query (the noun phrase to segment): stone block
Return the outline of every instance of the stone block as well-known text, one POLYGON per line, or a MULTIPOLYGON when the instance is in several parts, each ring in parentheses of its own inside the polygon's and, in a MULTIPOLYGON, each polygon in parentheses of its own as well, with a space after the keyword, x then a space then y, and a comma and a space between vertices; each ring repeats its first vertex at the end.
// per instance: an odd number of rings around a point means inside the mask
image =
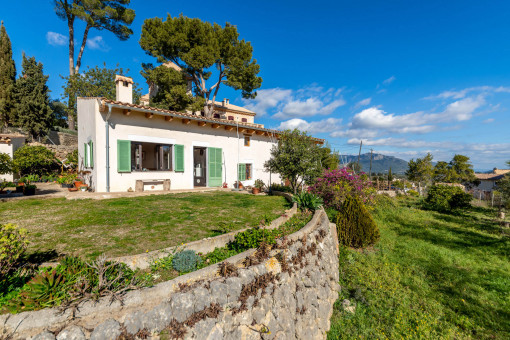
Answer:
POLYGON ((104 322, 95 328, 93 332, 91 333, 90 340, 116 340, 121 333, 121 326, 116 320, 112 319, 108 319, 108 320, 104 322))
POLYGON ((56 338, 58 340, 84 340, 86 339, 85 335, 83 331, 79 326, 73 325, 66 328, 60 332, 56 338))
POLYGON ((193 299, 193 295, 189 293, 178 293, 173 295, 171 299, 170 306, 173 314, 175 318, 178 322, 183 322, 193 313, 194 307, 193 299))

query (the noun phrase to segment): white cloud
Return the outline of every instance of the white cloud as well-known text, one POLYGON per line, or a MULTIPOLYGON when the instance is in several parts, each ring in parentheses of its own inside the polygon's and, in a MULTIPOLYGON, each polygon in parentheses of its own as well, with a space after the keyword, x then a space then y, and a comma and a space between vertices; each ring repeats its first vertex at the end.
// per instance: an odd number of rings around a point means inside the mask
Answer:
POLYGON ((59 33, 53 32, 47 32, 46 37, 48 43, 53 46, 59 46, 66 45, 68 42, 68 37, 59 33))
POLYGON ((87 47, 88 47, 93 50, 96 50, 107 51, 110 49, 108 45, 107 45, 102 36, 98 36, 91 38, 87 39, 87 47))
POLYGON ((277 88, 261 90, 258 93, 256 98, 252 100, 244 100, 245 107, 255 112, 260 115, 264 115, 271 111, 275 113, 271 117, 280 120, 286 120, 294 118, 311 117, 317 115, 327 115, 331 114, 339 107, 345 105, 345 101, 341 96, 341 89, 331 88, 327 90, 321 87, 312 84, 312 85, 301 89, 295 90, 277 88))
POLYGON ((485 120, 484 119, 483 123, 488 124, 493 122, 496 120, 493 118, 489 118, 485 120))
POLYGON ((452 90, 444 91, 436 95, 434 95, 423 98, 424 99, 434 100, 439 99, 458 99, 465 98, 468 94, 473 92, 490 93, 510 93, 510 88, 501 86, 497 87, 489 86, 477 86, 475 87, 471 87, 460 90, 452 90))
POLYGON ((354 107, 356 109, 361 107, 370 105, 372 98, 370 97, 368 98, 366 98, 356 103, 354 107))
POLYGON ((257 97, 252 100, 243 100, 249 104, 244 105, 248 109, 256 112, 258 116, 262 116, 266 114, 268 109, 275 108, 283 101, 291 97, 293 91, 288 89, 272 88, 274 89, 264 89, 257 92, 257 97))
POLYGON ((311 134, 316 133, 323 133, 332 132, 341 128, 342 119, 330 118, 325 119, 320 121, 308 122, 299 118, 295 118, 281 123, 278 128, 279 130, 294 129, 298 129, 302 131, 306 131, 311 134))
POLYGON ((392 75, 392 76, 388 78, 383 81, 383 85, 388 85, 395 81, 396 77, 392 75))

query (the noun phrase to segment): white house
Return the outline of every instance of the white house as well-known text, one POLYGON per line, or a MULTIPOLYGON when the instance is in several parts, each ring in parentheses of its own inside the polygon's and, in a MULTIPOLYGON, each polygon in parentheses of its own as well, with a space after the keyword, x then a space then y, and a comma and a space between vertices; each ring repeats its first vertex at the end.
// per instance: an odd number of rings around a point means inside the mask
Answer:
MULTIPOLYGON (((12 160, 15 151, 19 148, 23 146, 25 142, 25 136, 17 134, 0 134, 0 153, 4 153, 10 156, 12 160)), ((0 181, 13 181, 14 179, 13 174, 0 174, 0 181)))
POLYGON ((200 187, 221 187, 225 182, 230 189, 238 179, 245 185, 253 185, 256 179, 261 179, 267 184, 281 181, 278 176, 264 170, 264 162, 269 159, 271 148, 277 141, 279 131, 267 129, 262 125, 244 121, 215 118, 205 118, 199 114, 176 112, 132 103, 132 78, 116 76, 117 101, 100 98, 78 98, 78 129, 79 169, 88 185, 97 192, 118 192, 134 190, 190 189, 200 187))

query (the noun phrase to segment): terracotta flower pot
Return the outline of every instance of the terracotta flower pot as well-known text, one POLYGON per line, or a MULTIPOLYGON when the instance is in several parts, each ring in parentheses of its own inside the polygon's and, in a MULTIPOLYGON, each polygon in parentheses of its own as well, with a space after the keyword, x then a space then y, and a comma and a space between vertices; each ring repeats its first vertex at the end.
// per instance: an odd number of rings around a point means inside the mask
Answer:
POLYGON ((252 194, 256 194, 255 195, 260 193, 260 192, 259 188, 254 188, 256 187, 252 188, 252 194))
POLYGON ((74 181, 74 185, 77 189, 78 188, 83 185, 83 182, 80 180, 76 180, 78 181, 74 181))

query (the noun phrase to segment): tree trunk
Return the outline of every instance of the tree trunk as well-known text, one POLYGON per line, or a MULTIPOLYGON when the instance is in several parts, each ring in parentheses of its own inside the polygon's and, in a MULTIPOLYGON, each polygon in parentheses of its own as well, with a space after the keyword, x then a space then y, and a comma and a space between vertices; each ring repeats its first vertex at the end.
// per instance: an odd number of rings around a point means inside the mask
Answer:
MULTIPOLYGON (((75 74, 74 59, 74 18, 68 18, 69 38, 69 75, 72 76, 75 74)), ((75 121, 74 116, 71 112, 73 113, 74 107, 68 107, 68 118, 67 116, 69 130, 75 130, 75 121)), ((71 98, 68 98, 68 103, 70 106, 72 102, 71 98)))
POLYGON ((88 33, 91 27, 87 24, 83 37, 82 42, 80 49, 79 54, 77 58, 75 70, 75 74, 78 74, 81 66, 81 61, 86 44, 88 36, 88 33))

